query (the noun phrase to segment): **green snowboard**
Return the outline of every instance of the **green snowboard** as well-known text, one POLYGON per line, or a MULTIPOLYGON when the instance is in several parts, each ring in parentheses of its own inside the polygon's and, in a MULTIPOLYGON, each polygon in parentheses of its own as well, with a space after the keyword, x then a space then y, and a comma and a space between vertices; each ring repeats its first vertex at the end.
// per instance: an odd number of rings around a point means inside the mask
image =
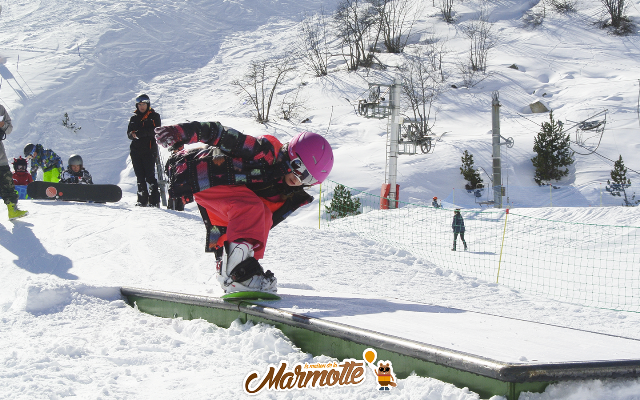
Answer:
POLYGON ((221 296, 222 299, 230 301, 253 300, 279 300, 281 299, 277 294, 269 292, 251 291, 240 291, 224 294, 226 295, 221 296))

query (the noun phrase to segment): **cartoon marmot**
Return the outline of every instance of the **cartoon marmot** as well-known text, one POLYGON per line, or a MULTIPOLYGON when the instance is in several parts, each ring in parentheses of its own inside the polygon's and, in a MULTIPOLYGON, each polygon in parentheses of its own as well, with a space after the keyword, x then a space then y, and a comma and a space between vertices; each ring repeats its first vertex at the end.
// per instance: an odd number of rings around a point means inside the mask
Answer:
POLYGON ((380 361, 378 367, 378 368, 375 372, 378 378, 378 384, 381 386, 379 390, 390 390, 388 386, 396 387, 397 386, 394 375, 391 369, 391 364, 388 360, 386 364, 380 361))

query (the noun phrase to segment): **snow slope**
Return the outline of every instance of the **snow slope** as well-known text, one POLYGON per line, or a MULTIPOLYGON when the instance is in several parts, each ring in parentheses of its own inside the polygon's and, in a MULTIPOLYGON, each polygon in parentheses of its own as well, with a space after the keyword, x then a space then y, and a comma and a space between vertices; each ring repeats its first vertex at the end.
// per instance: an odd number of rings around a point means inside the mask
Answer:
MULTIPOLYGON (((116 289, 122 285, 213 295, 221 294, 213 277, 213 261, 202 252, 204 229, 193 205, 184 213, 134 207, 135 178, 128 157, 126 126, 136 94, 147 92, 165 124, 196 120, 214 120, 255 135, 269 133, 285 140, 302 129, 325 133, 335 150, 336 163, 331 180, 375 194, 384 180, 386 122, 359 118, 352 107, 371 82, 391 82, 393 70, 346 73, 341 57, 332 57, 331 74, 319 80, 300 70, 283 85, 282 92, 302 86, 311 123, 287 122, 276 118, 266 126, 251 119, 250 109, 230 84, 253 59, 287 53, 302 15, 320 8, 333 11, 339 1, 173 1, 154 3, 132 0, 115 1, 6 1, 0 15, 1 101, 10 111, 16 129, 4 143, 10 157, 19 155, 26 142, 41 143, 66 158, 79 152, 96 182, 119 183, 126 195, 121 203, 102 205, 21 201, 32 215, 14 224, 0 218, 0 329, 3 339, 0 344, 0 398, 231 398, 242 397, 241 381, 247 373, 286 359, 291 362, 322 361, 326 357, 301 353, 280 332, 268 326, 235 325, 226 331, 201 321, 166 320, 142 314, 124 305, 116 289), (64 112, 83 129, 75 133, 60 125, 64 112)), ((616 37, 594 27, 600 3, 580 1, 576 15, 549 14, 539 29, 526 29, 520 18, 534 3, 519 1, 485 2, 502 40, 489 59, 489 76, 474 88, 447 90, 440 102, 436 133, 446 132, 432 154, 400 157, 399 178, 402 200, 427 204, 433 195, 450 200, 453 189, 462 190, 464 183, 458 171, 463 150, 473 153, 478 166, 491 170, 491 92, 500 91, 502 135, 514 138, 515 146, 503 152, 510 207, 532 207, 533 216, 582 222, 638 226, 637 212, 621 207, 600 208, 600 194, 613 164, 601 156, 578 156, 570 175, 558 184, 568 190, 563 209, 547 207, 548 193, 534 186, 531 163, 533 138, 547 115, 530 115, 525 106, 539 99, 555 110, 557 119, 577 121, 607 109, 607 129, 597 152, 612 160, 622 155, 628 168, 639 171, 637 128, 638 36, 616 37)), ((395 249, 352 234, 318 231, 316 202, 274 229, 263 265, 274 270, 284 293, 288 289, 373 295, 484 312, 640 339, 640 315, 544 300, 442 268, 395 249)), ((476 15, 482 3, 473 1, 458 5, 458 24, 446 25, 427 1, 411 43, 413 48, 432 34, 447 41, 450 83, 459 83, 455 64, 465 56, 466 42, 457 27, 476 15)), ((639 399, 639 380, 577 382, 554 385, 542 394, 522 395, 528 399, 639 399)), ((409 377, 390 396, 426 399, 478 399, 478 395, 429 378, 409 377)), ((261 396, 287 398, 302 394, 306 397, 373 398, 379 394, 367 388, 346 388, 261 396)), ((603 206, 619 206, 620 200, 604 194, 603 206)), ((391 66, 401 57, 381 55, 391 66)), ((628 12, 635 18, 640 15, 634 2, 628 12)))

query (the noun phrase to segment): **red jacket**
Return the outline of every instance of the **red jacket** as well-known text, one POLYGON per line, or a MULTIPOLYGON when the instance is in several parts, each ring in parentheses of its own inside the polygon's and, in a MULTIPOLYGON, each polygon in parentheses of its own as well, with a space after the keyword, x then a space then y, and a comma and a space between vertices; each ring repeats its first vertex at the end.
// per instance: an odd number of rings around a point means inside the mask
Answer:
POLYGON ((34 181, 33 180, 32 175, 28 172, 24 171, 17 171, 13 173, 13 181, 14 185, 23 185, 25 186, 34 181))

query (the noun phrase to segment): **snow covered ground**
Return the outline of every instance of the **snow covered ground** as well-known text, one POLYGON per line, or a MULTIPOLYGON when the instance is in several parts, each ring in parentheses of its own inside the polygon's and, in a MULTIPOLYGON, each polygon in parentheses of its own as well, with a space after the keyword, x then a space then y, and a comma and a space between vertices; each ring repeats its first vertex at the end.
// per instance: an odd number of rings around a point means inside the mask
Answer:
MULTIPOLYGON (((102 205, 24 201, 20 204, 32 214, 14 224, 0 217, 0 387, 0 398, 243 398, 241 382, 251 370, 264 370, 269 364, 325 361, 326 356, 301 353, 280 331, 266 325, 237 324, 225 330, 202 321, 167 320, 139 313, 124 304, 117 289, 123 285, 218 296, 213 260, 203 252, 203 226, 193 205, 184 212, 134 208, 135 177, 128 158, 126 127, 136 94, 147 93, 166 124, 195 120, 215 120, 252 134, 273 134, 285 141, 301 129, 325 133, 335 150, 336 164, 330 179, 375 194, 384 180, 386 122, 358 117, 352 105, 367 88, 367 82, 391 82, 392 71, 347 72, 341 57, 333 57, 330 76, 316 79, 300 70, 282 87, 282 92, 297 88, 303 81, 310 123, 288 122, 276 118, 266 126, 252 120, 249 108, 231 84, 252 59, 286 53, 304 12, 333 11, 339 1, 190 0, 155 3, 144 1, 12 1, 1 2, 0 27, 0 100, 14 120, 15 130, 4 143, 10 157, 17 157, 26 143, 41 143, 66 158, 78 152, 97 183, 118 183, 125 192, 121 203, 102 205), (82 129, 75 133, 60 125, 65 112, 82 129)), ((458 171, 463 150, 470 150, 479 166, 491 170, 491 92, 500 91, 503 137, 514 137, 515 145, 502 153, 511 207, 541 207, 540 217, 580 222, 638 226, 637 212, 620 206, 620 199, 600 194, 613 165, 603 157, 578 155, 569 176, 558 183, 570 194, 563 200, 576 211, 548 207, 546 194, 536 195, 531 162, 533 138, 548 115, 526 112, 527 104, 540 100, 552 108, 557 119, 577 121, 607 109, 607 127, 597 152, 610 160, 622 155, 633 182, 640 168, 637 112, 639 43, 637 34, 619 38, 595 27, 601 3, 581 0, 575 14, 564 15, 550 12, 539 29, 525 28, 521 18, 535 3, 524 1, 466 2, 457 6, 458 23, 450 26, 439 20, 437 11, 427 1, 411 43, 414 48, 431 35, 447 40, 450 83, 459 83, 455 63, 466 55, 466 40, 456 27, 475 16, 484 3, 502 40, 489 56, 489 76, 472 89, 449 89, 440 100, 436 133, 446 132, 431 155, 400 156, 398 179, 403 200, 426 204, 433 195, 446 199, 465 185, 458 171)), ((316 202, 273 230, 263 264, 275 272, 283 292, 288 289, 373 295, 477 311, 640 339, 640 315, 546 300, 448 270, 391 247, 344 232, 318 231, 316 202)), ((541 394, 523 394, 520 399, 640 399, 640 379, 560 383, 541 394)), ((418 399, 477 399, 479 395, 432 379, 413 376, 401 381, 389 397, 418 399)), ((260 398, 378 398, 376 388, 362 387, 261 394, 260 398)), ((640 17, 636 2, 630 4, 629 16, 640 17)), ((382 55, 392 65, 399 57, 382 55)))

